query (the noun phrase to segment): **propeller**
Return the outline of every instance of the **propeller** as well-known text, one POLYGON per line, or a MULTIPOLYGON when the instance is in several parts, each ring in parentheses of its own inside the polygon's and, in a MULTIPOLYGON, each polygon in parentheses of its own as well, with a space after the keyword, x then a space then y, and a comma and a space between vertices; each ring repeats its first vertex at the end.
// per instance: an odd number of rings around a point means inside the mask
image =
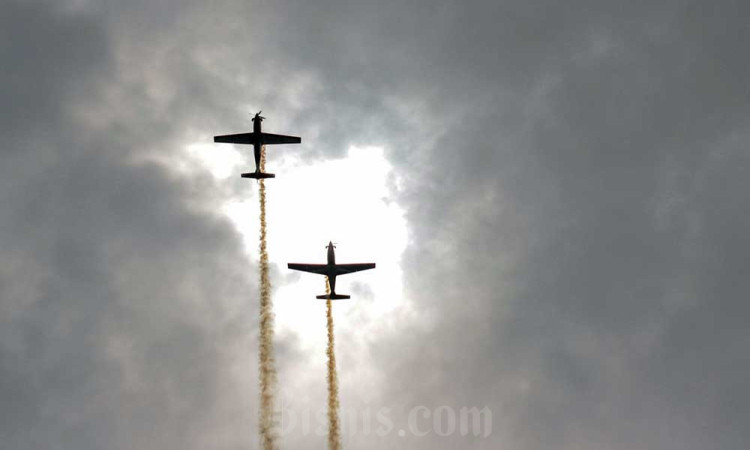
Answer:
POLYGON ((265 119, 266 118, 259 115, 262 113, 262 110, 258 112, 253 119, 254 121, 257 117, 257 119, 261 120, 261 121, 265 119))

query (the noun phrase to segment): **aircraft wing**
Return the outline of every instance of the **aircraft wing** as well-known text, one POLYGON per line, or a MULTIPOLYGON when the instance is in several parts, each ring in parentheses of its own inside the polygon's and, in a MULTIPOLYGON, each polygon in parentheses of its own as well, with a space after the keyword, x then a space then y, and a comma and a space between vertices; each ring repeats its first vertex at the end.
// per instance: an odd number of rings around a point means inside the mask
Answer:
POLYGON ((375 268, 375 263, 359 263, 357 264, 336 264, 335 269, 336 275, 341 275, 375 268))
POLYGON ((293 136, 281 135, 266 133, 261 133, 263 145, 264 144, 270 145, 275 144, 290 144, 301 143, 301 138, 293 136))
POLYGON ((253 133, 240 133, 242 134, 237 134, 217 136, 214 137, 214 142, 219 143, 225 143, 244 144, 251 145, 255 144, 256 140, 256 135, 253 133))
POLYGON ((294 270, 309 272, 317 274, 327 275, 326 268, 327 266, 324 264, 308 264, 288 263, 288 268, 294 270))

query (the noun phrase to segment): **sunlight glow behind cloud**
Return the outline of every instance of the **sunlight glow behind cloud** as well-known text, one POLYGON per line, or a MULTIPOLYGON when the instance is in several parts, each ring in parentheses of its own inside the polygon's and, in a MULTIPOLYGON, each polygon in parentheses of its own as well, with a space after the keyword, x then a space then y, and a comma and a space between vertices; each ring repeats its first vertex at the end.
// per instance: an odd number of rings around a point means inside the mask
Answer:
MULTIPOLYGON (((374 147, 351 147, 347 158, 305 165, 297 158, 274 159, 274 149, 269 149, 268 171, 277 174, 277 178, 267 182, 269 250, 274 290, 274 306, 278 333, 292 333, 299 337, 303 346, 323 358, 325 342, 325 304, 313 297, 325 291, 324 277, 292 272, 285 267, 288 262, 325 263, 325 246, 330 240, 337 244, 337 263, 376 262, 376 269, 338 278, 337 291, 353 295, 351 301, 336 302, 333 316, 347 320, 337 320, 337 332, 346 333, 353 331, 364 340, 379 327, 389 312, 406 307, 403 297, 400 259, 407 242, 407 229, 403 210, 391 198, 389 178, 395 177, 382 149, 374 147)), ((224 204, 224 210, 244 236, 246 248, 251 258, 257 257, 258 215, 257 197, 242 199, 236 198, 224 204)), ((236 176, 247 168, 239 167, 237 158, 226 155, 218 156, 214 153, 211 159, 199 158, 215 177, 236 176)))

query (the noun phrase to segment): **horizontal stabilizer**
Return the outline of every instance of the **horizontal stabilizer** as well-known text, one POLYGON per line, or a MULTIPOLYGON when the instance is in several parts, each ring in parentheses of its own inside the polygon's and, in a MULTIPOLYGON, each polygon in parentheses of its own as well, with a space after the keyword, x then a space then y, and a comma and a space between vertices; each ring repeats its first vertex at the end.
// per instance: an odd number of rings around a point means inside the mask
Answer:
POLYGON ((248 173, 244 173, 240 176, 243 178, 266 179, 264 178, 275 178, 275 174, 258 172, 250 172, 248 173))
POLYGON ((350 295, 334 294, 322 294, 324 295, 319 295, 315 297, 318 299, 326 299, 337 300, 350 299, 350 295))

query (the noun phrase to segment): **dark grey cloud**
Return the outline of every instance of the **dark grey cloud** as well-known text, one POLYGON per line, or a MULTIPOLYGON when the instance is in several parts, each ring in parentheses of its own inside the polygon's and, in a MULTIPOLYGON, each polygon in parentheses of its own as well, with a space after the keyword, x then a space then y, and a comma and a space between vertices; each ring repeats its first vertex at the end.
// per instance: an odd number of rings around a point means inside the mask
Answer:
MULTIPOLYGON (((244 409, 230 396, 238 348, 248 340, 249 326, 240 317, 254 284, 234 231, 210 206, 231 193, 253 194, 243 183, 217 186, 207 177, 181 178, 156 163, 133 163, 157 155, 176 155, 183 143, 245 126, 247 108, 265 109, 275 130, 292 130, 305 138, 306 146, 288 152, 307 159, 342 157, 349 144, 382 144, 402 181, 394 196, 406 210, 411 239, 403 260, 408 303, 416 313, 390 320, 367 352, 377 378, 352 380, 345 375, 358 358, 339 346, 345 405, 389 406, 400 421, 414 405, 492 408, 494 433, 488 437, 347 436, 347 447, 480 448, 738 449, 747 447, 748 399, 741 385, 749 374, 745 260, 748 249, 748 59, 743 57, 748 11, 742 2, 572 2, 219 2, 210 3, 102 4, 64 13, 54 8, 12 2, 2 28, 15 44, 2 47, 3 59, 18 62, 2 74, 3 103, 15 108, 2 114, 2 241, 2 396, 14 406, 0 409, 3 441, 8 448, 57 445, 62 448, 225 446, 247 442, 246 430, 227 417, 244 409)), ((291 377, 309 361, 291 338, 282 344, 281 378, 291 377)), ((291 449, 325 442, 293 436, 287 442, 291 449)))
POLYGON ((1 448, 236 448, 254 443, 252 387, 255 373, 249 349, 255 348, 252 292, 256 291, 253 263, 246 258, 234 227, 212 207, 224 194, 204 172, 187 177, 175 174, 160 163, 178 154, 191 111, 178 110, 179 103, 159 102, 136 70, 127 71, 107 15, 46 2, 10 2, 2 16, 4 70, 0 76, 4 112, 0 123, 3 139, 0 168, 3 212, 0 222, 0 399, 1 448))
MULTIPOLYGON (((699 5, 679 3, 622 7, 614 4, 516 5, 442 5, 410 3, 406 6, 290 8, 289 30, 299 25, 303 33, 289 33, 280 51, 294 64, 314 66, 330 84, 330 99, 345 108, 371 96, 382 99, 382 114, 394 114, 407 125, 390 127, 386 143, 396 166, 406 179, 401 199, 407 210, 412 241, 406 255, 407 282, 417 309, 434 321, 425 332, 404 331, 379 345, 375 359, 388 379, 384 401, 402 405, 493 405, 505 423, 498 441, 520 448, 698 448, 709 446, 736 448, 746 441, 744 400, 729 401, 739 375, 749 371, 735 342, 747 339, 731 318, 747 317, 741 261, 731 256, 747 253, 743 233, 747 160, 742 149, 748 118, 747 64, 737 45, 747 33, 740 4, 727 2, 707 11, 699 5), (350 102, 342 92, 349 83, 365 92, 350 102), (309 18, 319 13, 327 26, 309 18)), ((435 438, 425 445, 450 447, 461 443, 435 438)), ((321 134, 337 135, 338 124, 321 134)), ((358 136, 358 123, 354 123, 349 135, 358 136)), ((375 114, 362 104, 361 115, 375 114)), ((355 113, 352 122, 368 123, 355 113)))

